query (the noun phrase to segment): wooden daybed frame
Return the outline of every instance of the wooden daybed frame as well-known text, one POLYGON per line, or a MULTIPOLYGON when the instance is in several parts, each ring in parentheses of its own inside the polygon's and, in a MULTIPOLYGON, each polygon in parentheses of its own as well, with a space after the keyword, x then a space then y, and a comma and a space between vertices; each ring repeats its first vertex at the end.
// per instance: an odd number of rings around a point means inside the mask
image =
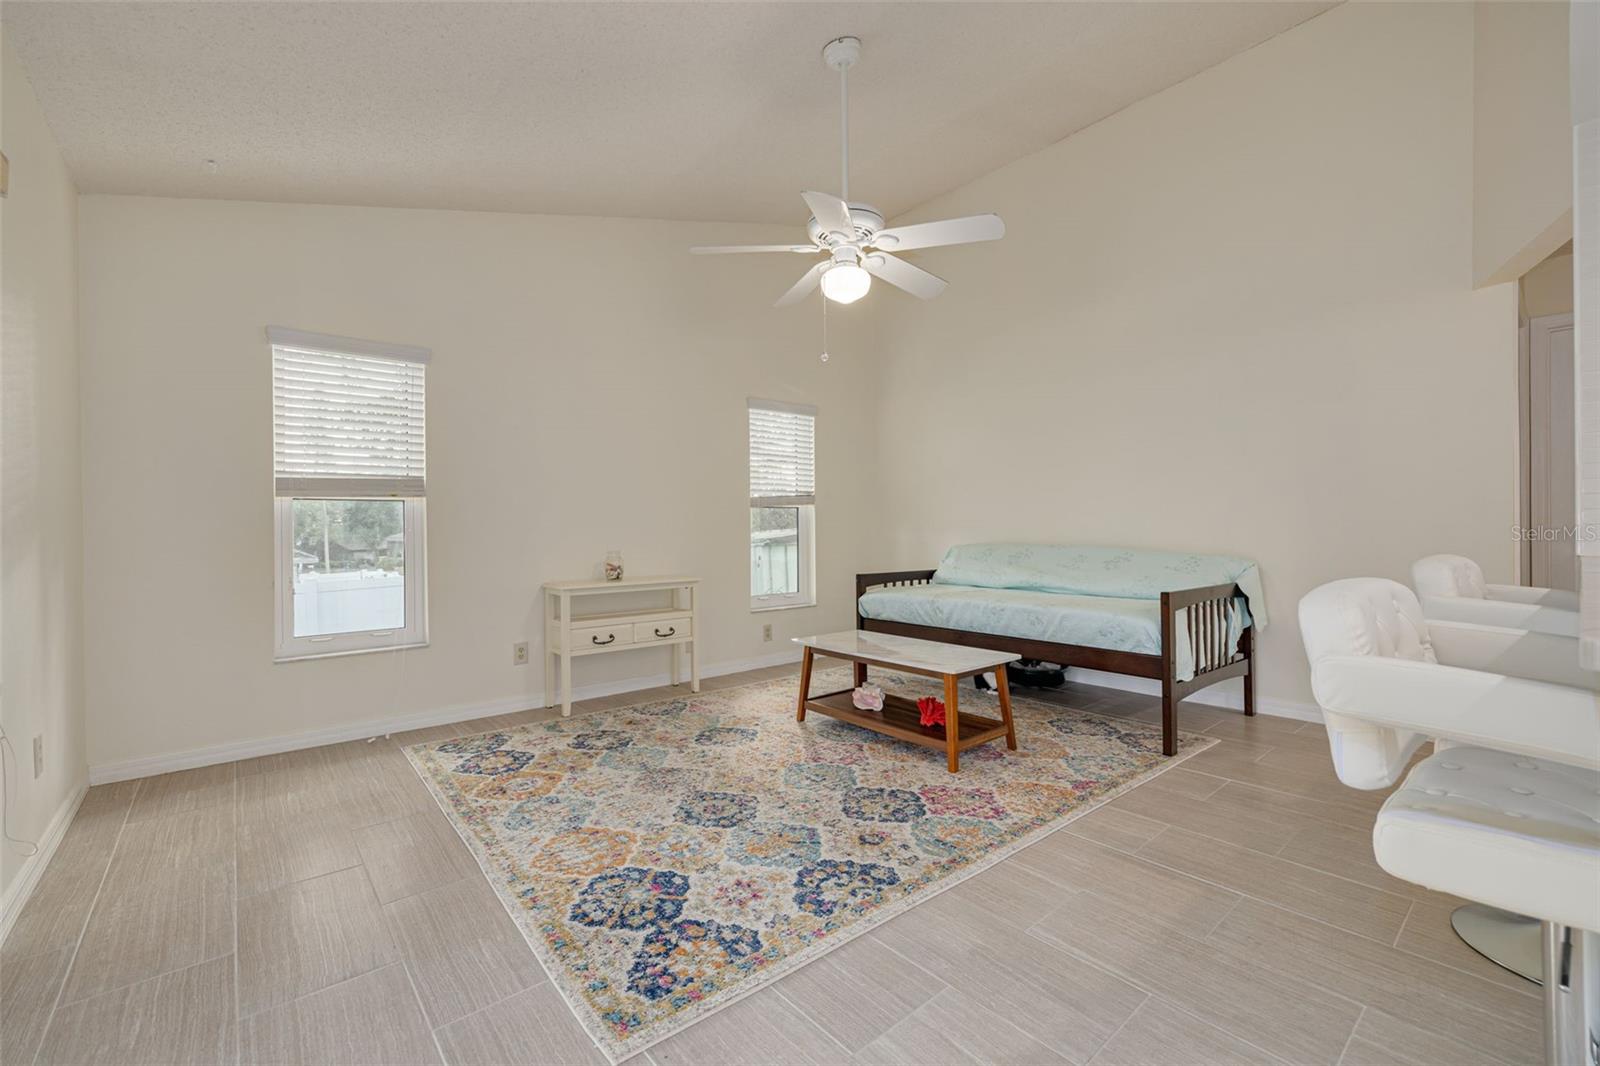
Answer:
POLYGON ((860 614, 859 598, 872 588, 929 584, 935 572, 931 569, 860 574, 856 575, 857 629, 1015 653, 1026 658, 1157 680, 1161 683, 1163 752, 1167 757, 1176 754, 1176 705, 1184 698, 1215 683, 1234 677, 1244 678, 1243 714, 1254 716, 1254 680, 1253 627, 1244 628, 1236 652, 1227 648, 1227 609, 1232 599, 1244 593, 1233 583, 1160 593, 1161 654, 1147 654, 866 618, 860 614), (1176 680, 1174 631, 1177 611, 1183 611, 1195 663, 1195 677, 1185 681, 1176 680))

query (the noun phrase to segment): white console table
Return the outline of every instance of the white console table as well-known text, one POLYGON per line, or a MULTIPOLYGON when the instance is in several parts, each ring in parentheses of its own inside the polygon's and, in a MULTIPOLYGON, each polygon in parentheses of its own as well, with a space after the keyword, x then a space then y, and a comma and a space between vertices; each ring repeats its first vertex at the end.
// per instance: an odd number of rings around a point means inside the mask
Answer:
POLYGON ((671 684, 680 685, 681 651, 688 651, 691 690, 699 692, 698 625, 698 577, 674 576, 625 577, 618 580, 574 580, 545 582, 545 706, 553 705, 559 692, 563 717, 570 715, 572 696, 571 666, 573 658, 650 647, 671 647, 671 684), (653 593, 665 593, 669 601, 666 606, 605 611, 605 597, 621 593, 653 593))

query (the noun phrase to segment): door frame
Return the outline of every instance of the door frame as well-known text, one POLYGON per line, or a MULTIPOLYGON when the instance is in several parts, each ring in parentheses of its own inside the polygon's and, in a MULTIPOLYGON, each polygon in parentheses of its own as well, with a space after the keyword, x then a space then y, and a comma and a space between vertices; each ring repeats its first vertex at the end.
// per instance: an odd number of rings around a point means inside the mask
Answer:
MULTIPOLYGON (((1550 504, 1547 481, 1548 463, 1553 444, 1548 434, 1549 419, 1551 335, 1573 329, 1574 314, 1566 312, 1530 318, 1527 323, 1528 383, 1526 414, 1526 435, 1528 442, 1528 465, 1524 503, 1528 516, 1527 528, 1538 530, 1549 524, 1550 504)), ((1525 557, 1529 567, 1527 581, 1534 586, 1549 587, 1549 540, 1525 540, 1525 557)), ((1567 444, 1576 450, 1576 439, 1567 444)), ((1577 383, 1573 381, 1572 392, 1575 397, 1577 383)), ((1571 489, 1576 498, 1576 485, 1571 489)))

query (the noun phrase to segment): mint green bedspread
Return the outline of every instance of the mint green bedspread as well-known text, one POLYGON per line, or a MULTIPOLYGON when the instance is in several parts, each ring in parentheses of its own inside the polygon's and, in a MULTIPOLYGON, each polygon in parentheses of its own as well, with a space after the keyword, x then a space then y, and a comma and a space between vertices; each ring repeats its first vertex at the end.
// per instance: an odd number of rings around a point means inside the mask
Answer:
MULTIPOLYGON (((956 546, 948 552, 929 585, 871 589, 859 599, 859 610, 867 618, 1148 654, 1161 654, 1160 592, 1236 582, 1242 591, 1229 612, 1229 647, 1235 648, 1245 626, 1266 627, 1266 613, 1257 564, 1235 557, 1073 546, 1006 543, 956 546)), ((1182 618, 1175 627, 1177 680, 1193 678, 1196 665, 1182 618)))

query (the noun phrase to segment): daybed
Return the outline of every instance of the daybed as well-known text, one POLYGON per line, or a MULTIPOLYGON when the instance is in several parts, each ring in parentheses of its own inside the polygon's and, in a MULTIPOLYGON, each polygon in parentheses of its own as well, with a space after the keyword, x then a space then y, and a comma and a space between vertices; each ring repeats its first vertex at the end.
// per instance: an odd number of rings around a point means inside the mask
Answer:
POLYGON ((950 548, 937 570, 857 574, 858 628, 1016 653, 1027 658, 1158 680, 1161 686, 1164 754, 1176 754, 1176 704, 1192 693, 1228 678, 1243 677, 1243 713, 1254 715, 1254 630, 1265 627, 1266 616, 1257 564, 1242 558, 1127 549, 1029 544, 973 544, 950 548))

